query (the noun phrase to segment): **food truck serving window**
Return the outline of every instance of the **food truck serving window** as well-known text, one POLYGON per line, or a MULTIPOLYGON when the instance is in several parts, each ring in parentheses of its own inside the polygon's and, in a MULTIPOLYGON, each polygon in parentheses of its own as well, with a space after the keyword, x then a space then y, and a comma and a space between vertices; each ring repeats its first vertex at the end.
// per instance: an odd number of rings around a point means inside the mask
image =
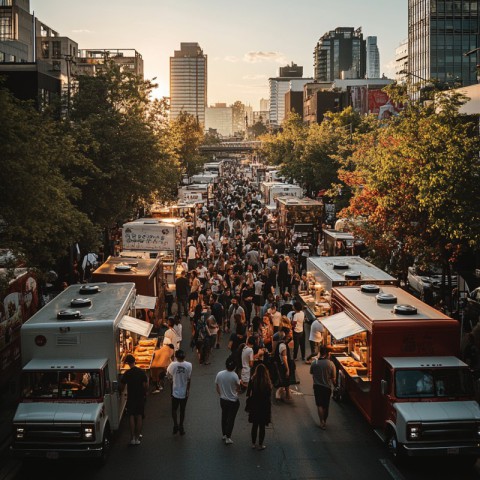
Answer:
POLYGON ((148 337, 153 327, 153 325, 142 320, 137 319, 131 316, 125 315, 122 319, 119 324, 119 328, 132 332, 145 337, 148 337))
POLYGON ((324 318, 323 317, 320 321, 335 339, 339 340, 353 335, 359 333, 366 331, 367 330, 360 325, 344 312, 341 312, 324 318))

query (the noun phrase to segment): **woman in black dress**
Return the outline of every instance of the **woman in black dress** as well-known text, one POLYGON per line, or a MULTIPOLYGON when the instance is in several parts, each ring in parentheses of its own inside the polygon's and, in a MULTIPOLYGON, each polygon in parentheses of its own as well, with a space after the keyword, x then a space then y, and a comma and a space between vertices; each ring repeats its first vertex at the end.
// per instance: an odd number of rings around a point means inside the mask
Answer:
POLYGON ((265 428, 271 421, 271 404, 272 384, 268 370, 264 364, 259 364, 251 378, 248 386, 246 395, 249 403, 249 415, 248 420, 252 425, 251 436, 253 449, 257 448, 260 450, 267 448, 264 444, 265 432, 265 428), (257 433, 259 442, 257 447, 257 433))

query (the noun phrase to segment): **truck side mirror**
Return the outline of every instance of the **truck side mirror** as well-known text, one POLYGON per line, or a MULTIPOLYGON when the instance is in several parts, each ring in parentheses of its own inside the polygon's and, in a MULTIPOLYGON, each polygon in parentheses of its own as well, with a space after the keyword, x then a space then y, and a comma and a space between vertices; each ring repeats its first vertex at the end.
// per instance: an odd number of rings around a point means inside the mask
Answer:
POLYGON ((388 392, 388 382, 385 380, 381 380, 381 391, 382 395, 386 395, 388 392))
POLYGON ((112 391, 114 392, 118 392, 119 390, 119 386, 118 381, 112 381, 112 391))

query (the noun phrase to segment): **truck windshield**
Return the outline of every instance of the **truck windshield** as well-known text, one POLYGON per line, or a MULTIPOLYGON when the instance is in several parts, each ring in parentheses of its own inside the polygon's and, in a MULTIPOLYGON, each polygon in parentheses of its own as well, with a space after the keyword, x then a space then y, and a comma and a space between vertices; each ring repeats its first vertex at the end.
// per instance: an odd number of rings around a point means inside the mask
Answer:
POLYGON ((23 376, 22 389, 24 399, 65 399, 88 398, 98 398, 101 393, 100 371, 60 371, 43 371, 25 372, 23 376))
POLYGON ((436 369, 420 369, 398 370, 395 373, 395 389, 397 398, 424 398, 461 397, 473 395, 473 383, 470 371, 464 368, 440 368, 436 369))

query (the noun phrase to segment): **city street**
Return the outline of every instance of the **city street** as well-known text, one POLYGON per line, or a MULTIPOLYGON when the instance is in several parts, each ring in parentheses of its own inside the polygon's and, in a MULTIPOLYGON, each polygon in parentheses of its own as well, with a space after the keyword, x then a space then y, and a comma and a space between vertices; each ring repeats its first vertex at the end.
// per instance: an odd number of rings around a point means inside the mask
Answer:
POLYGON ((61 478, 99 480, 115 478, 121 479, 134 478, 140 480, 156 478, 216 479, 220 478, 235 479, 260 478, 280 480, 306 479, 383 480, 480 479, 480 468, 460 472, 451 461, 414 460, 397 467, 391 460, 384 446, 354 406, 348 402, 340 404, 332 401, 327 431, 319 429, 308 366, 297 361, 297 371, 300 384, 291 404, 274 401, 272 412, 273 424, 268 428, 265 441, 267 448, 263 451, 251 450, 250 427, 244 407, 244 393, 232 437, 234 444, 228 447, 221 440, 219 401, 215 391, 214 380, 216 373, 223 368, 227 352, 225 335, 221 350, 214 350, 211 366, 199 365, 194 355, 187 346, 187 359, 193 362, 192 388, 186 415, 186 436, 173 435, 168 389, 148 396, 143 440, 141 446, 130 446, 128 425, 125 419, 113 446, 107 465, 100 469, 89 465, 86 460, 40 461, 21 464, 16 474, 9 479, 30 479, 39 472, 51 479, 61 478))

